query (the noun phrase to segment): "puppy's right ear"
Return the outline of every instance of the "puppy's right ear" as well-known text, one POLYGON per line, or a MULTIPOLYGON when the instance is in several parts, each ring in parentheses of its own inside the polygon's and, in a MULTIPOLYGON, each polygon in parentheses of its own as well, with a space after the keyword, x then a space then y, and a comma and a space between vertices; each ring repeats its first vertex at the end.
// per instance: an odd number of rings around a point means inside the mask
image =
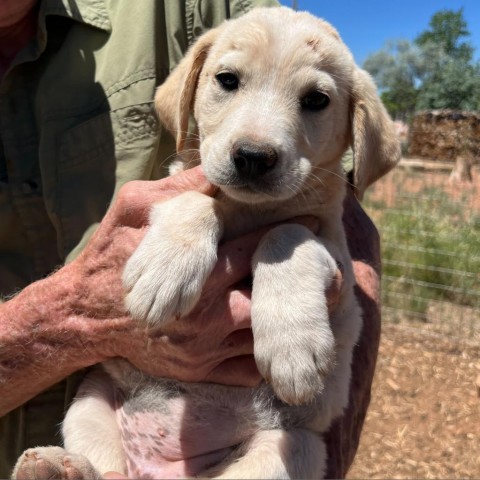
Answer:
POLYGON ((198 79, 210 49, 218 35, 221 26, 204 33, 192 46, 179 64, 168 77, 164 83, 157 89, 155 97, 155 107, 163 124, 176 138, 176 147, 178 153, 183 150, 188 131, 189 118, 193 108, 198 79))

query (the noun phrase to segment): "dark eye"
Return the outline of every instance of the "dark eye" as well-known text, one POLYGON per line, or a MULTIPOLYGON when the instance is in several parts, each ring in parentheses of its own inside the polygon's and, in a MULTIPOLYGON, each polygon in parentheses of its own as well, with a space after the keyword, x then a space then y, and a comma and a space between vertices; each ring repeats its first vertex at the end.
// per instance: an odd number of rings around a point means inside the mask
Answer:
POLYGON ((317 111, 321 110, 325 108, 329 105, 330 100, 328 96, 321 92, 317 91, 313 91, 306 95, 301 99, 301 105, 302 109, 310 111, 317 111))
POLYGON ((238 77, 234 74, 229 72, 222 72, 224 73, 219 73, 215 76, 220 85, 226 90, 230 91, 238 89, 239 85, 239 81, 238 77))

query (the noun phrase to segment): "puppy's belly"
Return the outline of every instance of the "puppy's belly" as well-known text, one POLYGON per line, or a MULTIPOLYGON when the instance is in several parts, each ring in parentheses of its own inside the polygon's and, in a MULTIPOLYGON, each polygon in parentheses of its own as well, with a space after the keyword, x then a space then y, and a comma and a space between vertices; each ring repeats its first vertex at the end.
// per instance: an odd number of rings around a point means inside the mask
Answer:
POLYGON ((222 461, 240 444, 250 438, 256 431, 282 428, 290 429, 309 424, 317 413, 315 405, 294 407, 288 406, 273 396, 270 386, 263 385, 254 389, 207 384, 186 384, 169 380, 143 378, 130 384, 133 389, 124 387, 117 397, 116 414, 127 459, 128 475, 132 478, 171 478, 200 475, 205 469, 222 461))
POLYGON ((153 398, 154 393, 147 390, 126 401, 116 410, 127 460, 128 473, 129 477, 173 478, 199 475, 203 470, 222 461, 235 447, 253 433, 253 425, 237 414, 234 409, 225 404, 216 405, 182 392, 170 392, 166 395, 160 394, 153 398))
POLYGON ((231 419, 224 426, 212 415, 209 424, 200 424, 194 415, 185 415, 185 406, 176 400, 169 403, 169 412, 144 412, 128 413, 123 408, 118 411, 120 422, 122 439, 126 453, 128 473, 130 478, 146 477, 159 478, 173 478, 198 475, 204 469, 221 461, 231 452, 232 448, 238 441, 233 434, 236 426, 232 424, 231 419), (192 424, 186 424, 187 420, 192 420, 192 424))

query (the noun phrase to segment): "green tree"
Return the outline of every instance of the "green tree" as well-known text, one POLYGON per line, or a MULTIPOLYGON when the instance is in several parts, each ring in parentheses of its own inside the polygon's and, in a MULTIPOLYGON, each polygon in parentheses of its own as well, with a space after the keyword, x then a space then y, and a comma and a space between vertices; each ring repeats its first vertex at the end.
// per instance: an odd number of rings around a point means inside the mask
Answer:
POLYGON ((449 109, 473 111, 480 111, 480 69, 478 65, 466 64, 464 61, 447 58, 441 64, 431 75, 424 79, 417 93, 416 110, 439 109, 449 109))
POLYGON ((473 63, 473 47, 463 39, 471 34, 463 17, 463 8, 457 11, 443 10, 433 15, 428 28, 415 39, 415 44, 421 49, 425 67, 420 88, 418 92, 417 109, 442 109, 446 108, 468 110, 475 110, 480 108, 479 73, 479 66, 473 63))
POLYGON ((389 112, 393 117, 398 118, 405 119, 413 113, 417 100, 417 86, 419 77, 422 73, 423 69, 423 62, 418 48, 413 45, 407 40, 399 40, 394 42, 389 42, 382 50, 369 56, 364 63, 364 68, 370 72, 375 79, 381 91, 381 96, 384 103, 389 112))
POLYGON ((447 109, 480 110, 480 64, 473 61, 473 46, 465 40, 470 34, 463 16, 463 8, 457 11, 441 10, 433 15, 428 28, 415 39, 413 44, 406 40, 390 43, 380 51, 368 57, 363 66, 372 74, 380 87, 382 98, 391 115, 397 118, 405 118, 416 110, 431 109, 447 109))
POLYGON ((473 56, 473 48, 470 43, 460 41, 461 38, 471 36, 467 28, 467 24, 463 17, 463 7, 457 11, 447 10, 442 10, 434 14, 431 19, 429 24, 430 28, 423 32, 415 39, 415 43, 423 49, 435 46, 446 56, 456 60, 462 60, 469 64, 473 56))

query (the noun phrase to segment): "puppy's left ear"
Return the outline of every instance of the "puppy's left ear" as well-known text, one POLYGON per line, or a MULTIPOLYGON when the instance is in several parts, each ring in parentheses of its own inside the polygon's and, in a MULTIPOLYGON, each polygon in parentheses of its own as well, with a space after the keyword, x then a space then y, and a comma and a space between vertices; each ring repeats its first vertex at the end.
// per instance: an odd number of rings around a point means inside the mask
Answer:
POLYGON ((354 181, 357 197, 361 200, 367 187, 391 170, 400 160, 401 154, 400 142, 393 123, 378 95, 376 87, 370 75, 364 70, 357 68, 354 73, 354 80, 352 92, 352 143, 354 158, 354 181))
POLYGON ((198 79, 209 51, 211 47, 218 35, 221 26, 206 32, 196 41, 179 64, 172 72, 161 86, 157 89, 155 97, 155 106, 161 122, 176 138, 177 152, 181 152, 184 147, 188 132, 189 120, 193 108, 198 79))

